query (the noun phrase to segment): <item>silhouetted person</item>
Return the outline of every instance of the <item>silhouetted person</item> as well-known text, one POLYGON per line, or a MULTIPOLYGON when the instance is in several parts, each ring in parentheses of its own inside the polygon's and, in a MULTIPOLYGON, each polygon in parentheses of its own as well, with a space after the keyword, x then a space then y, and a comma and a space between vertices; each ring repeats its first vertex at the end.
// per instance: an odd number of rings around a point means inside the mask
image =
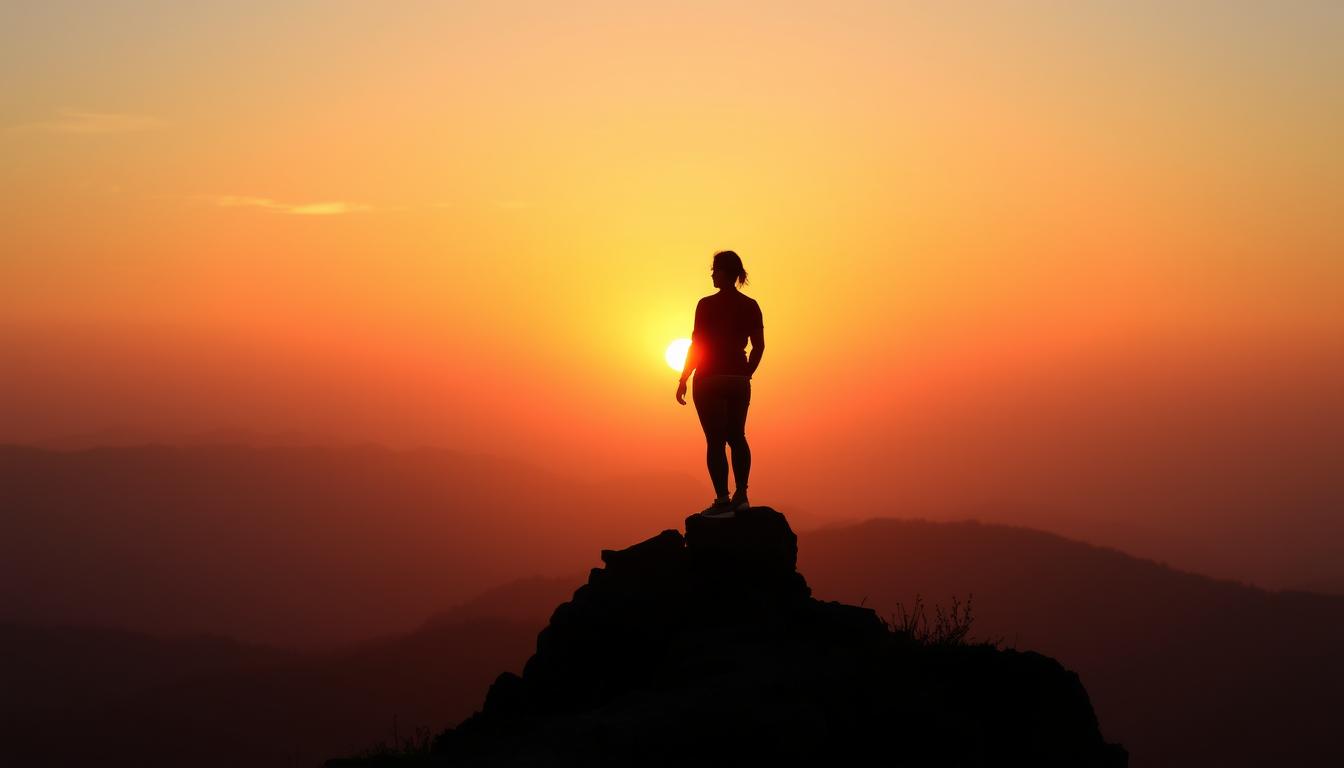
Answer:
POLYGON ((747 489, 751 458, 745 435, 745 426, 751 391, 750 380, 760 363, 764 350, 762 313, 756 301, 740 292, 737 287, 747 284, 747 275, 740 257, 732 250, 714 254, 711 276, 718 293, 702 298, 697 305, 691 342, 676 393, 676 401, 684 406, 688 378, 694 373, 693 401, 707 442, 706 462, 716 496, 714 502, 701 514, 714 517, 732 517, 737 511, 748 508, 747 489), (731 447, 733 473, 737 488, 730 499, 728 493, 728 463, 724 445, 731 447), (750 357, 744 352, 749 339, 751 343, 750 357))

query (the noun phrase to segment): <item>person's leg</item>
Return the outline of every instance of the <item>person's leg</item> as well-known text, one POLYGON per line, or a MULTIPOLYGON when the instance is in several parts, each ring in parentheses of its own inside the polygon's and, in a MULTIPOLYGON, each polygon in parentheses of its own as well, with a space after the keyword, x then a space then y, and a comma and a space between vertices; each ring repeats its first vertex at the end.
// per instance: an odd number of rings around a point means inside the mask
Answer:
POLYGON ((744 378, 730 380, 734 383, 729 387, 725 397, 726 439, 732 451, 732 466, 736 490, 733 498, 738 499, 746 496, 751 463, 751 452, 745 436, 745 426, 750 399, 750 380, 744 378))
POLYGON ((728 498, 728 461, 725 450, 727 439, 725 434, 728 415, 723 389, 716 381, 709 378, 702 380, 697 377, 693 382, 692 397, 706 440, 706 464, 717 498, 728 498))

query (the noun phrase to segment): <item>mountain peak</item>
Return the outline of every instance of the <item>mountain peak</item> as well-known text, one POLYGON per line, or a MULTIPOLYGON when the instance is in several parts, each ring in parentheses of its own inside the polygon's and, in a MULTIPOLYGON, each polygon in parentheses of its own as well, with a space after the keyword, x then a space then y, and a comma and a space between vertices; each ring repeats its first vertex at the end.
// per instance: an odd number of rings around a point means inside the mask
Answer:
POLYGON ((521 676, 504 672, 491 687, 481 710, 434 741, 434 756, 444 764, 701 764, 707 759, 731 762, 859 762, 865 764, 973 764, 1021 760, 1035 765, 1124 766, 1128 757, 1122 747, 1103 742, 1090 702, 1077 676, 1046 656, 983 645, 929 645, 889 627, 871 609, 813 599, 805 579, 796 571, 797 539, 782 513, 760 506, 727 519, 687 518, 685 535, 670 529, 626 549, 602 551, 603 566, 554 612, 521 676))

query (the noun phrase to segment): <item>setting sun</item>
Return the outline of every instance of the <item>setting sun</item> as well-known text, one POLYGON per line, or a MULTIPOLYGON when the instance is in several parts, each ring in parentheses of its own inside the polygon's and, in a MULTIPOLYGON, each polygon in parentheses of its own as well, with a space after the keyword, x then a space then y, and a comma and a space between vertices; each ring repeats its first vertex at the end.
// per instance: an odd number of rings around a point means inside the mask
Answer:
POLYGON ((665 2, 0 0, 0 679, 0 765, 331 765, 820 763, 859 764, 1343 766, 1344 554, 1344 0, 665 2))
POLYGON ((690 339, 680 338, 671 342, 666 349, 665 354, 665 359, 670 368, 679 372, 683 369, 688 351, 691 344, 690 339))

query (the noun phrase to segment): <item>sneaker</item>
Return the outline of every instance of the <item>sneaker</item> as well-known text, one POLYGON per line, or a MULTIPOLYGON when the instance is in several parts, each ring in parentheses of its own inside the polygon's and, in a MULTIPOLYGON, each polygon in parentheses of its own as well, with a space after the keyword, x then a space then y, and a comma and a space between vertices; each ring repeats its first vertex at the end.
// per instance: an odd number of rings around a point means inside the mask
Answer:
POLYGON ((702 517, 718 519, 730 518, 735 515, 735 509, 731 501, 727 498, 716 498, 712 504, 700 513, 702 517))
POLYGON ((750 506, 747 495, 745 491, 739 491, 734 493, 730 503, 733 512, 749 510, 750 506))

